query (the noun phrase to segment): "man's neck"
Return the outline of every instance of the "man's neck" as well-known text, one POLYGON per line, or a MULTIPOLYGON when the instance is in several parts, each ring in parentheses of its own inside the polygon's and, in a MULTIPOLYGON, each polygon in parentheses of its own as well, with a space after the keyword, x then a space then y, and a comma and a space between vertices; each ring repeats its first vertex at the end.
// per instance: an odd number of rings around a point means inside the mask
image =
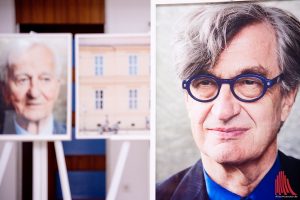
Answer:
POLYGON ((263 154, 263 155, 250 161, 244 163, 234 164, 221 164, 216 162, 206 155, 201 153, 202 162, 205 170, 212 180, 213 180, 224 188, 238 195, 242 196, 246 196, 252 192, 271 168, 274 163, 276 159, 277 153, 277 144, 275 141, 263 154))
POLYGON ((51 119, 52 116, 49 116, 38 121, 31 121, 21 118, 17 116, 16 117, 16 121, 20 127, 27 131, 28 132, 32 134, 39 134, 44 128, 51 119))

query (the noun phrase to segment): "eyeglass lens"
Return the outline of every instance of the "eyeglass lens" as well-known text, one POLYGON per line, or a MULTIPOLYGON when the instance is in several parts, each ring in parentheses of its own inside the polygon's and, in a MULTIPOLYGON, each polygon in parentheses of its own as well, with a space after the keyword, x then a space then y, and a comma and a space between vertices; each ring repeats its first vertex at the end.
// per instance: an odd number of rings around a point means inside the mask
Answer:
MULTIPOLYGON (((264 87, 264 83, 259 78, 253 77, 243 77, 236 80, 235 81, 233 87, 233 92, 240 98, 244 100, 250 100, 254 99, 258 97, 263 93, 264 87)), ((219 86, 217 82, 213 78, 203 77, 193 79, 190 85, 190 90, 193 96, 198 99, 203 101, 212 99, 218 95, 219 90, 219 86)))

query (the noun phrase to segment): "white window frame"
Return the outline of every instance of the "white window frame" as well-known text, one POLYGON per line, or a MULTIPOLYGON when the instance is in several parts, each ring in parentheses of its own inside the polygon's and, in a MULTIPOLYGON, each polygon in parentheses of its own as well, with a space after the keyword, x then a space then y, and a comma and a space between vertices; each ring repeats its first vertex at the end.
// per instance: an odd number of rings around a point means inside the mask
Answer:
POLYGON ((128 60, 129 71, 129 75, 137 75, 138 73, 138 56, 136 55, 129 55, 128 60))
POLYGON ((129 109, 131 110, 138 109, 138 90, 136 89, 130 89, 129 92, 129 109))
POLYGON ((95 90, 95 109, 98 110, 102 110, 103 108, 104 101, 103 103, 103 101, 104 97, 103 99, 104 95, 104 91, 102 89, 99 89, 95 90))
POLYGON ((98 76, 102 76, 104 71, 104 57, 101 55, 96 55, 94 58, 94 63, 95 75, 98 76))

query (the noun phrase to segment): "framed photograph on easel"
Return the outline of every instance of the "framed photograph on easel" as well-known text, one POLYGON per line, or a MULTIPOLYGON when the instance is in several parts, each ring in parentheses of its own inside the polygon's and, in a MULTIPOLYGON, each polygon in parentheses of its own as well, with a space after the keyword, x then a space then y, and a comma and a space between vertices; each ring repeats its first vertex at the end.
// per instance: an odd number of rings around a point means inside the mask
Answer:
POLYGON ((122 138, 147 138, 150 134, 150 38, 148 34, 80 34, 76 36, 76 96, 76 137, 81 139, 104 138, 109 138, 113 137, 122 138))
POLYGON ((37 140, 67 140, 71 138, 71 39, 71 34, 0 34, 0 80, 1 84, 0 97, 0 140, 22 140, 26 141, 37 140))

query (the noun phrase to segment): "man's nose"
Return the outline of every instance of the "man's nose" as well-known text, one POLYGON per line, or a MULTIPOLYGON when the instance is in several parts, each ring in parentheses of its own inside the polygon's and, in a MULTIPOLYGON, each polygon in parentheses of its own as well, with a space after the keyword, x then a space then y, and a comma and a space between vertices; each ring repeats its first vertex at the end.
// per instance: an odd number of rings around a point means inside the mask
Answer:
POLYGON ((218 120, 225 121, 225 122, 228 121, 239 114, 241 109, 240 105, 238 101, 233 95, 228 84, 223 84, 221 88, 218 96, 213 102, 212 110, 211 111, 214 116, 217 117, 218 120))
POLYGON ((30 98, 35 98, 39 97, 40 93, 41 93, 41 89, 39 83, 40 82, 36 79, 31 79, 30 86, 29 91, 28 89, 27 96, 30 98))

